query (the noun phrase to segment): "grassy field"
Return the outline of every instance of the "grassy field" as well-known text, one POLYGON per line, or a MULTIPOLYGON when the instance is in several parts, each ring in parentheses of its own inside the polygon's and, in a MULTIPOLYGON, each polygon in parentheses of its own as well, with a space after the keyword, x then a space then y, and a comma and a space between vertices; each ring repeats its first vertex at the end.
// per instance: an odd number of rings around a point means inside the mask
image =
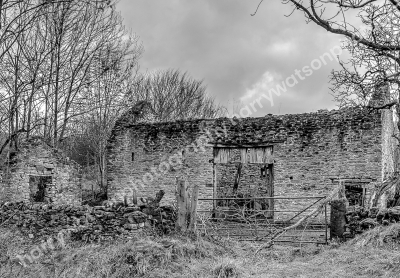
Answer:
POLYGON ((390 227, 375 229, 351 241, 340 245, 332 242, 329 246, 320 247, 309 245, 296 247, 290 246, 278 246, 256 253, 258 246, 250 243, 243 243, 227 240, 206 238, 198 239, 192 239, 181 236, 158 238, 143 236, 128 241, 111 243, 104 245, 88 244, 76 244, 67 240, 65 246, 56 246, 24 267, 20 263, 16 256, 31 251, 41 244, 37 240, 26 238, 14 230, 0 229, 0 277, 78 277, 92 278, 105 277, 248 277, 400 277, 400 250, 398 240, 400 225, 396 224, 390 227))

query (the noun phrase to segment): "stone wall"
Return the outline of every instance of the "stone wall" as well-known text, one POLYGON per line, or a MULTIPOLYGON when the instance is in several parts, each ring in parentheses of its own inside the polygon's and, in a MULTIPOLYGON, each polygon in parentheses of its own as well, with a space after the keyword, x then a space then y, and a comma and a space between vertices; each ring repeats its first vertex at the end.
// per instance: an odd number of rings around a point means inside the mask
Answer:
POLYGON ((137 233, 146 226, 153 229, 158 228, 157 232, 164 233, 168 233, 174 229, 175 225, 175 213, 173 209, 169 207, 129 206, 121 206, 109 207, 99 206, 95 207, 67 205, 44 204, 21 202, 14 202, 12 203, 6 203, 0 206, 0 222, 2 226, 15 227, 28 236, 36 238, 41 238, 61 232, 69 232, 72 239, 87 241, 100 241, 111 240, 117 238, 125 238, 137 233))
POLYGON ((39 138, 33 138, 23 142, 17 152, 11 153, 10 158, 1 168, 1 180, 0 187, 1 191, 0 198, 0 203, 8 201, 34 201, 33 196, 35 188, 34 182, 42 179, 48 181, 45 186, 43 202, 59 204, 70 204, 77 205, 81 204, 81 186, 80 182, 81 178, 80 169, 79 165, 65 156, 62 152, 47 145, 39 138))
POLYGON ((171 203, 175 198, 176 178, 182 178, 189 181, 190 186, 197 184, 201 187, 200 197, 212 197, 212 184, 213 170, 209 160, 212 156, 212 148, 205 148, 200 144, 196 144, 200 121, 193 122, 178 122, 167 125, 139 125, 132 128, 126 128, 117 124, 110 139, 107 154, 107 174, 109 199, 115 201, 122 201, 125 195, 130 195, 133 188, 137 187, 139 197, 153 196, 158 190, 163 189, 166 193, 163 203, 171 203), (147 186, 143 181, 152 180, 147 186))
MULTIPOLYGON (((371 181, 367 186, 368 191, 378 182, 382 180, 382 121, 380 112, 359 110, 333 110, 314 113, 275 116, 271 115, 259 118, 200 120, 184 121, 150 124, 131 124, 128 115, 120 119, 116 124, 108 143, 107 155, 108 187, 108 197, 114 201, 120 201, 136 187, 140 196, 151 196, 162 187, 166 192, 165 201, 171 203, 174 199, 176 179, 185 179, 191 187, 197 183, 200 188, 200 198, 213 196, 213 147, 218 145, 257 146, 264 145, 273 146, 274 188, 274 196, 295 196, 326 195, 330 193, 336 181, 342 179, 362 179, 371 181)), ((240 183, 243 187, 253 187, 260 183, 258 165, 247 165, 240 183)), ((274 203, 277 209, 298 210, 310 204, 310 200, 278 200, 274 203)), ((217 174, 217 179, 229 179, 232 183, 232 176, 222 177, 217 174)))

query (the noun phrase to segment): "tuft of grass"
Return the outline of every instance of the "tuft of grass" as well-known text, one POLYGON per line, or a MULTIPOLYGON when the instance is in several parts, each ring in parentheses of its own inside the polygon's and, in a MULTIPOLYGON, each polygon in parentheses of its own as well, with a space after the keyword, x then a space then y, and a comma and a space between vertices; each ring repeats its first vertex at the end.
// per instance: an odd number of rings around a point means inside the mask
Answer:
POLYGON ((227 258, 223 258, 225 259, 220 260, 214 268, 212 272, 214 278, 235 278, 240 277, 240 272, 236 264, 237 263, 235 260, 227 258))

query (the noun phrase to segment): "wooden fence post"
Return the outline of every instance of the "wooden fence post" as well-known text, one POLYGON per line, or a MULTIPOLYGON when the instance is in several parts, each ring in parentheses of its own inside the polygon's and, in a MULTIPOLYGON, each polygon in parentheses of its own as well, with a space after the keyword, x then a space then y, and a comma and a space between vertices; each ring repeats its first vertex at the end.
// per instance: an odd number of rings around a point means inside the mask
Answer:
POLYGON ((186 231, 187 227, 187 195, 186 184, 184 180, 179 180, 181 181, 178 181, 177 204, 178 210, 178 217, 176 225, 177 229, 183 232, 186 231))
POLYGON ((195 231, 196 227, 197 213, 197 207, 199 190, 199 186, 197 185, 196 184, 193 188, 192 196, 191 200, 191 204, 190 219, 189 230, 194 231, 195 231))
MULTIPOLYGON (((213 198, 217 198, 217 165, 214 161, 213 164, 213 198)), ((215 199, 213 202, 213 211, 215 211, 217 207, 217 202, 215 199)))
POLYGON ((136 189, 133 189, 132 194, 132 200, 134 205, 137 205, 137 194, 136 189))
POLYGON ((185 196, 186 200, 186 224, 190 223, 189 222, 188 220, 189 220, 191 208, 190 200, 189 187, 190 186, 186 185, 186 198, 185 196))

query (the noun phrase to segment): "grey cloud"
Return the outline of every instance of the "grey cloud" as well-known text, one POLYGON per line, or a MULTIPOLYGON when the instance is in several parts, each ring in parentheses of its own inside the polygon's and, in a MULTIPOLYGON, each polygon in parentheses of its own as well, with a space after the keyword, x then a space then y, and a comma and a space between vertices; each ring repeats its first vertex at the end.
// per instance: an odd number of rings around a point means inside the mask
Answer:
MULTIPOLYGON (((178 68, 191 74, 194 78, 203 79, 208 86, 208 93, 221 103, 230 106, 233 100, 238 101, 252 85, 259 81, 265 72, 273 72, 285 78, 304 66, 309 65, 311 61, 338 44, 339 37, 328 34, 312 24, 305 24, 302 14, 285 17, 291 10, 277 1, 265 1, 255 17, 249 16, 258 4, 258 0, 247 1, 237 0, 209 0, 195 1, 173 0, 165 1, 121 0, 118 5, 127 26, 139 35, 143 41, 145 52, 141 60, 142 71, 163 68, 178 68)), ((338 68, 337 62, 330 62, 310 77, 288 90, 287 94, 276 97, 276 106, 260 109, 254 116, 261 116, 267 113, 293 113, 313 111, 323 108, 331 108, 335 106, 329 93, 328 75, 332 68, 338 68)))

